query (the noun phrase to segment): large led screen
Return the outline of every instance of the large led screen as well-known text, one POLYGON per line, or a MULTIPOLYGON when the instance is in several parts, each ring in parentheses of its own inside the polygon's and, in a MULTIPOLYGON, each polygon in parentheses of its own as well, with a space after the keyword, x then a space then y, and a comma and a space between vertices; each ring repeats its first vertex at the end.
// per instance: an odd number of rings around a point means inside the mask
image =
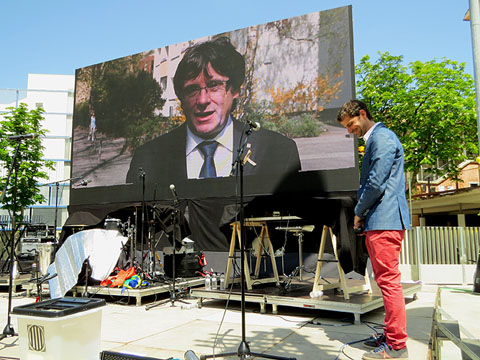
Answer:
POLYGON ((336 113, 343 103, 354 97, 354 80, 351 7, 341 7, 196 39, 77 69, 73 126, 71 204, 116 202, 136 200, 159 200, 171 198, 170 185, 174 184, 181 198, 204 198, 234 196, 241 166, 244 177, 245 195, 265 195, 286 192, 302 192, 313 196, 353 190, 358 187, 358 167, 355 151, 355 140, 336 122, 336 113))

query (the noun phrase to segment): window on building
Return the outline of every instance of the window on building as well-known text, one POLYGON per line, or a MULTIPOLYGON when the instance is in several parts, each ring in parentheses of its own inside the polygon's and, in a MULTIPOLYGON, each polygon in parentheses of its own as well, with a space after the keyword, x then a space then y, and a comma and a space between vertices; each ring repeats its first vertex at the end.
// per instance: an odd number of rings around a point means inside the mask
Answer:
POLYGON ((161 85, 163 91, 166 91, 167 87, 167 76, 163 76, 165 77, 161 77, 160 81, 160 85, 161 85))

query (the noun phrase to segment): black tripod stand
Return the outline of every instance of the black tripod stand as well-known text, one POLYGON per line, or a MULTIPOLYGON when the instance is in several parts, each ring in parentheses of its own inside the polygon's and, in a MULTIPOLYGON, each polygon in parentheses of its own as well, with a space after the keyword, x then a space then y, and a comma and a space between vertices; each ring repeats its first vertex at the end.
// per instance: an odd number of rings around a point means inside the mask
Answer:
POLYGON ((175 306, 175 301, 186 303, 178 298, 176 290, 176 249, 177 229, 177 225, 179 222, 178 218, 179 216, 179 203, 177 194, 175 189, 175 185, 171 183, 170 188, 174 200, 174 204, 172 212, 172 275, 172 287, 170 291, 170 298, 165 300, 160 301, 146 306, 146 311, 156 306, 164 304, 170 301, 172 307, 175 306))
MULTIPOLYGON (((203 360, 211 358, 222 357, 238 356, 239 359, 248 359, 252 356, 262 358, 284 360, 296 360, 296 358, 290 358, 252 352, 246 339, 245 308, 245 265, 244 267, 246 248, 246 233, 244 225, 244 205, 243 182, 243 168, 244 162, 243 155, 247 141, 249 136, 255 128, 259 129, 259 125, 248 122, 249 127, 245 132, 245 136, 244 140, 240 139, 241 146, 239 147, 237 156, 232 166, 232 171, 231 175, 239 176, 240 182, 240 210, 239 214, 241 233, 241 314, 242 338, 236 353, 226 353, 214 355, 203 355, 199 358, 203 360)), ((248 153, 245 157, 246 159, 249 155, 248 153)))
POLYGON ((11 323, 12 298, 13 292, 13 278, 15 255, 15 235, 17 231, 16 213, 17 209, 17 185, 19 164, 17 162, 17 157, 22 138, 18 136, 16 147, 8 173, 1 198, 0 203, 3 203, 4 197, 7 190, 12 172, 15 171, 14 175, 13 194, 12 211, 9 210, 9 214, 11 219, 10 249, 9 261, 10 259, 9 280, 8 308, 7 315, 7 323, 0 337, 1 340, 9 336, 17 336, 11 323))

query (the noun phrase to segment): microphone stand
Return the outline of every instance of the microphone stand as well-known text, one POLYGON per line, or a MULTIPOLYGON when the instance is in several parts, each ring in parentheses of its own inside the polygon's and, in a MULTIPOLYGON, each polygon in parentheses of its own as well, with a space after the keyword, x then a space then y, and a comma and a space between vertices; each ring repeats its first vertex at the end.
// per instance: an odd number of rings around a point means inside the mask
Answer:
MULTIPOLYGON (((55 200, 55 209, 54 228, 54 233, 55 243, 57 240, 57 229, 58 205, 58 201, 59 185, 59 181, 55 182, 56 189, 55 200)), ((48 233, 48 227, 47 229, 47 235, 48 233)))
MULTIPOLYGON (((54 228, 54 232, 55 244, 57 244, 57 236, 58 216, 58 210, 59 204, 58 200, 59 188, 60 181, 56 181, 55 184, 56 189, 55 200, 55 209, 54 228)), ((87 183, 83 184, 82 182, 81 186, 86 186, 87 183)), ((74 180, 75 178, 73 179, 69 179, 66 181, 70 180, 74 180)))
POLYGON ((249 137, 256 126, 257 125, 248 121, 247 125, 250 127, 245 132, 245 138, 242 144, 242 137, 240 140, 241 145, 238 150, 238 154, 232 166, 232 170, 231 175, 237 175, 240 179, 240 210, 239 214, 241 233, 240 237, 241 243, 241 308, 241 321, 242 331, 241 342, 236 353, 228 353, 208 355, 204 355, 200 356, 200 360, 203 360, 211 358, 237 356, 241 359, 250 359, 252 356, 262 358, 284 360, 296 360, 296 358, 290 358, 270 355, 266 354, 251 352, 248 342, 246 340, 245 306, 245 288, 246 284, 245 277, 245 265, 244 267, 246 248, 246 231, 244 225, 244 204, 243 163, 242 159, 243 153, 249 137))
POLYGON ((170 294, 171 306, 175 306, 174 305, 176 298, 176 227, 178 211, 178 201, 175 197, 174 202, 173 214, 172 225, 173 223, 172 238, 173 251, 172 260, 172 290, 170 294))
MULTIPOLYGON (((59 208, 58 200, 59 188, 59 184, 65 182, 70 181, 72 182, 76 180, 81 179, 81 177, 73 177, 75 178, 70 178, 58 181, 55 181, 47 183, 42 184, 42 186, 51 185, 51 184, 55 184, 56 189, 55 193, 55 197, 54 228, 54 233, 55 243, 57 243, 57 239, 58 213, 58 206, 59 208)), ((85 186, 88 184, 87 183, 84 179, 85 183, 81 182, 80 186, 85 186)), ((47 233, 48 235, 49 231, 47 228, 47 233)))
POLYGON ((22 138, 17 138, 17 144, 15 150, 4 187, 0 202, 2 204, 7 190, 11 174, 15 170, 13 189, 13 207, 12 212, 9 212, 12 224, 10 238, 10 256, 9 287, 8 300, 7 323, 1 335, 0 333, 0 340, 1 340, 9 336, 17 336, 11 322, 12 299, 13 295, 13 272, 14 268, 15 246, 15 234, 17 230, 16 216, 17 206, 17 193, 18 171, 19 164, 17 162, 17 157, 22 138))

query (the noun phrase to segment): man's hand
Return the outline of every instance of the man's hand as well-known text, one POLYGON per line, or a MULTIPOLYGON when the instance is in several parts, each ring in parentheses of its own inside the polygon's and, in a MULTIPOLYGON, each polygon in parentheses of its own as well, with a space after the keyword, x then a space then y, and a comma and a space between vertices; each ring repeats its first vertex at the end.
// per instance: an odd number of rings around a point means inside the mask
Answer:
POLYGON ((354 218, 354 228, 355 232, 360 234, 363 233, 364 221, 364 220, 359 217, 355 215, 354 218))

